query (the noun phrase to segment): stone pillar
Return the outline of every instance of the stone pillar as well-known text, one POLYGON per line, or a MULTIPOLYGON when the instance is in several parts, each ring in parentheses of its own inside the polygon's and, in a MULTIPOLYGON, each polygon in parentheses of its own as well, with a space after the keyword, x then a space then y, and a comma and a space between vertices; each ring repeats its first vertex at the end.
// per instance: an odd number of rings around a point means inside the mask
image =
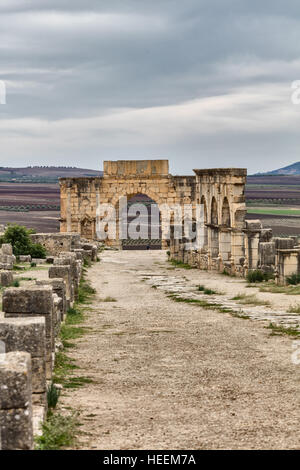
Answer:
POLYGON ((21 317, 19 318, 41 316, 45 318, 46 354, 46 368, 47 378, 51 378, 54 359, 55 344, 53 314, 54 316, 54 304, 52 287, 48 286, 42 287, 37 286, 24 289, 26 288, 8 288, 4 291, 3 298, 3 310, 5 313, 5 318, 21 317))
POLYGON ((30 354, 25 352, 11 352, 1 356, 0 365, 0 420, 1 442, 2 450, 33 450, 32 404, 32 387, 31 364, 30 354))
POLYGON ((53 291, 61 300, 61 302, 59 306, 59 310, 60 314, 58 318, 59 325, 63 320, 67 310, 66 297, 66 286, 64 280, 60 278, 53 278, 46 280, 36 281, 36 285, 43 286, 49 285, 52 287, 53 291))
POLYGON ((219 229, 217 228, 211 227, 210 230, 210 243, 211 257, 213 258, 217 258, 219 254, 219 229))
POLYGON ((6 353, 18 351, 26 352, 31 355, 32 371, 32 403, 46 406, 47 402, 46 395, 46 347, 45 324, 45 319, 41 317, 37 317, 35 318, 7 318, 0 321, 0 339, 5 345, 5 349, 6 353))
POLYGON ((72 225, 71 206, 71 189, 69 186, 67 189, 66 212, 66 216, 67 228, 67 232, 72 232, 72 225))
POLYGON ((74 292, 74 297, 77 298, 80 278, 80 271, 78 268, 76 254, 71 252, 64 252, 62 253, 61 253, 59 258, 55 258, 53 262, 54 267, 55 266, 70 266, 70 272, 71 276, 72 288, 74 292))
POLYGON ((249 269, 257 269, 259 264, 259 236, 260 236, 259 232, 255 233, 251 233, 246 236, 247 240, 248 252, 248 257, 249 269))
POLYGON ((277 251, 277 258, 278 276, 278 282, 283 285, 286 281, 286 277, 296 273, 300 275, 300 250, 294 249, 291 250, 287 249, 282 249, 277 251))
POLYGON ((10 244, 2 244, 2 245, 0 249, 0 269, 11 270, 13 269, 13 265, 14 265, 16 261, 16 257, 13 254, 12 245, 10 244))
POLYGON ((68 265, 54 265, 49 268, 48 274, 50 279, 56 278, 60 278, 64 280, 66 288, 66 309, 68 310, 72 304, 74 299, 73 296, 72 282, 71 275, 71 267, 68 265))
POLYGON ((241 265, 241 259, 245 259, 244 238, 244 233, 239 231, 232 231, 231 234, 231 260, 233 261, 235 268, 241 265))
POLYGON ((220 231, 220 240, 219 244, 220 250, 220 255, 223 263, 226 262, 230 262, 231 254, 231 232, 228 230, 224 230, 220 231))

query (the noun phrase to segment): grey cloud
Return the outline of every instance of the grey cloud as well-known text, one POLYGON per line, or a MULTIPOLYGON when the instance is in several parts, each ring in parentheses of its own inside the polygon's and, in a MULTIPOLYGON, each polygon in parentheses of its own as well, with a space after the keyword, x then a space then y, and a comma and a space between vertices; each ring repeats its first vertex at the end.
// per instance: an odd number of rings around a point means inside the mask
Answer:
MULTIPOLYGON (((99 167, 101 158, 140 158, 161 156, 173 160, 174 171, 188 172, 199 160, 212 166, 231 165, 249 166, 250 171, 261 170, 262 153, 266 164, 281 166, 296 159, 300 140, 295 130, 299 112, 290 113, 290 83, 300 77, 299 41, 300 37, 300 9, 298 1, 273 2, 227 0, 211 1, 187 0, 183 2, 168 0, 153 2, 136 0, 108 1, 2 0, 0 7, 0 79, 7 81, 8 105, 0 107, 0 133, 2 137, 7 132, 4 121, 16 122, 15 136, 25 145, 14 144, 8 137, 5 141, 4 159, 13 157, 26 164, 35 163, 37 158, 44 158, 55 165, 62 155, 71 163, 81 165, 89 161, 89 166, 99 167), (102 128, 91 129, 89 137, 76 126, 73 131, 76 144, 65 143, 61 133, 49 148, 38 131, 48 122, 63 126, 74 118, 82 123, 82 129, 91 117, 107 117, 107 123, 112 122, 111 115, 127 109, 138 110, 157 109, 157 122, 163 107, 174 106, 174 114, 182 103, 205 99, 210 97, 219 97, 221 117, 229 123, 226 132, 218 128, 217 111, 210 117, 201 116, 201 127, 197 133, 194 123, 205 108, 190 113, 184 126, 182 119, 172 124, 177 127, 167 144, 159 132, 149 138, 145 129, 134 132, 134 122, 126 123, 118 130, 115 121, 111 128, 100 119, 102 128), (281 95, 283 115, 288 115, 287 123, 293 128, 279 134, 273 117, 278 111, 278 105, 268 101, 268 87, 286 91, 281 95), (235 109, 222 110, 222 96, 243 96, 245 88, 252 90, 253 104, 239 100, 235 109), (262 114, 270 126, 259 133, 255 122, 259 121, 262 114), (250 114, 254 129, 244 133, 243 122, 250 114), (276 146, 269 140, 276 126, 276 146), (30 130, 30 124, 40 122, 36 130, 30 130), (258 92, 263 86, 267 95, 258 92)), ((163 121, 168 137, 172 113, 163 121)), ((72 135, 73 122, 67 133, 72 135)))

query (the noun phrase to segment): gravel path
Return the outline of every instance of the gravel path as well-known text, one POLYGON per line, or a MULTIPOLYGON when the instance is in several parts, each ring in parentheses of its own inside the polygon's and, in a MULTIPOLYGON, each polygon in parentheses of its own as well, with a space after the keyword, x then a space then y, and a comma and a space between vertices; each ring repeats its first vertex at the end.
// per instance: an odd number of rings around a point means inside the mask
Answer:
MULTIPOLYGON (((300 449, 300 444, 300 365, 294 365, 291 360, 293 342, 289 337, 271 336, 264 323, 234 318, 228 314, 203 309, 196 305, 175 302, 167 297, 163 290, 153 288, 143 280, 149 273, 185 277, 191 283, 206 275, 196 270, 169 269, 164 252, 130 251, 117 252, 105 250, 100 261, 89 270, 88 276, 97 291, 97 297, 87 312, 86 326, 90 327, 89 333, 77 341, 77 346, 70 353, 80 367, 80 374, 92 378, 94 382, 78 389, 65 391, 61 400, 64 407, 80 410, 81 432, 77 448, 88 449, 300 449), (117 301, 111 303, 103 300, 110 296, 117 301)), ((216 282, 222 277, 215 275, 216 282)))

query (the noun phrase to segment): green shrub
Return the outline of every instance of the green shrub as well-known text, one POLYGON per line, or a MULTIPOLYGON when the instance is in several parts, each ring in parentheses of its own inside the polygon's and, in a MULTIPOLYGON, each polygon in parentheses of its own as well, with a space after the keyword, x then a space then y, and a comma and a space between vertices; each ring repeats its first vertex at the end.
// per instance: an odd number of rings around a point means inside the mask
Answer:
POLYGON ((71 446, 76 438, 76 431, 79 424, 77 415, 73 413, 68 416, 64 416, 60 414, 50 414, 47 420, 43 423, 42 427, 43 435, 36 438, 36 450, 55 450, 71 446))
POLYGON ((249 271, 247 275, 247 281, 250 283, 257 283, 274 279, 274 275, 271 273, 264 272, 261 270, 251 270, 253 271, 249 271))
POLYGON ((52 382, 48 387, 47 390, 47 398, 48 408, 56 408, 57 403, 60 395, 60 391, 57 388, 52 382))
POLYGON ((292 285, 296 285, 300 283, 300 274, 295 273, 293 274, 292 275, 287 277, 286 280, 288 284, 292 285))
POLYGON ((260 270, 252 270, 254 271, 249 271, 247 275, 247 281, 250 283, 263 282, 264 278, 264 273, 260 270))
POLYGON ((46 251, 44 247, 40 244, 32 244, 31 249, 30 255, 34 258, 45 258, 46 256, 46 251))
POLYGON ((32 230, 26 228, 26 227, 14 224, 10 224, 7 228, 3 236, 0 237, 0 243, 10 243, 13 248, 13 252, 15 256, 24 255, 30 255, 33 257, 46 258, 46 252, 45 248, 41 245, 32 243, 30 236, 33 232, 32 230))

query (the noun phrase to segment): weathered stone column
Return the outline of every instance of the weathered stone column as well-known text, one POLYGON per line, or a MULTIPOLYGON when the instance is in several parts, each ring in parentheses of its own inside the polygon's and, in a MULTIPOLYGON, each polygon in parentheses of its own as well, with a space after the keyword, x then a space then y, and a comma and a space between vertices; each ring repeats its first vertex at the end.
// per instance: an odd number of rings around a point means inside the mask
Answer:
POLYGON ((40 281, 36 281, 36 285, 43 286, 49 285, 52 287, 53 291, 61 300, 61 302, 59 306, 59 310, 60 314, 58 319, 60 324, 61 320, 62 322, 63 320, 67 310, 66 299, 66 287, 65 282, 63 279, 59 278, 54 278, 40 281))
POLYGON ((278 249, 276 258, 278 270, 278 283, 282 284, 286 283, 286 277, 296 273, 300 275, 300 250, 296 249, 278 249))
POLYGON ((0 365, 0 420, 1 442, 2 450, 33 450, 32 404, 32 388, 31 359, 30 354, 25 352, 11 352, 1 356, 0 365))
POLYGON ((45 319, 41 317, 37 317, 35 318, 7 318, 0 321, 0 339, 5 345, 6 353, 11 352, 20 351, 29 353, 31 355, 32 371, 32 403, 46 406, 46 347, 45 324, 45 319))
POLYGON ((72 304, 74 299, 73 292, 71 274, 71 269, 70 265, 54 265, 49 268, 48 274, 50 279, 56 278, 60 278, 64 280, 66 288, 66 309, 68 310, 72 304))
POLYGON ((234 231, 234 229, 231 233, 231 261, 232 261, 235 268, 235 269, 239 266, 241 266, 241 259, 245 258, 244 239, 244 233, 239 231, 234 231))
POLYGON ((8 288, 4 291, 3 298, 3 310, 5 313, 5 318, 22 317, 20 318, 41 316, 45 318, 46 353, 46 366, 47 378, 51 378, 55 347, 54 326, 53 318, 54 312, 54 304, 52 287, 48 286, 42 287, 36 286, 25 289, 23 288, 8 288))
POLYGON ((226 229, 220 231, 220 239, 219 246, 220 250, 219 252, 223 263, 225 262, 229 262, 231 257, 231 234, 230 230, 226 229))

